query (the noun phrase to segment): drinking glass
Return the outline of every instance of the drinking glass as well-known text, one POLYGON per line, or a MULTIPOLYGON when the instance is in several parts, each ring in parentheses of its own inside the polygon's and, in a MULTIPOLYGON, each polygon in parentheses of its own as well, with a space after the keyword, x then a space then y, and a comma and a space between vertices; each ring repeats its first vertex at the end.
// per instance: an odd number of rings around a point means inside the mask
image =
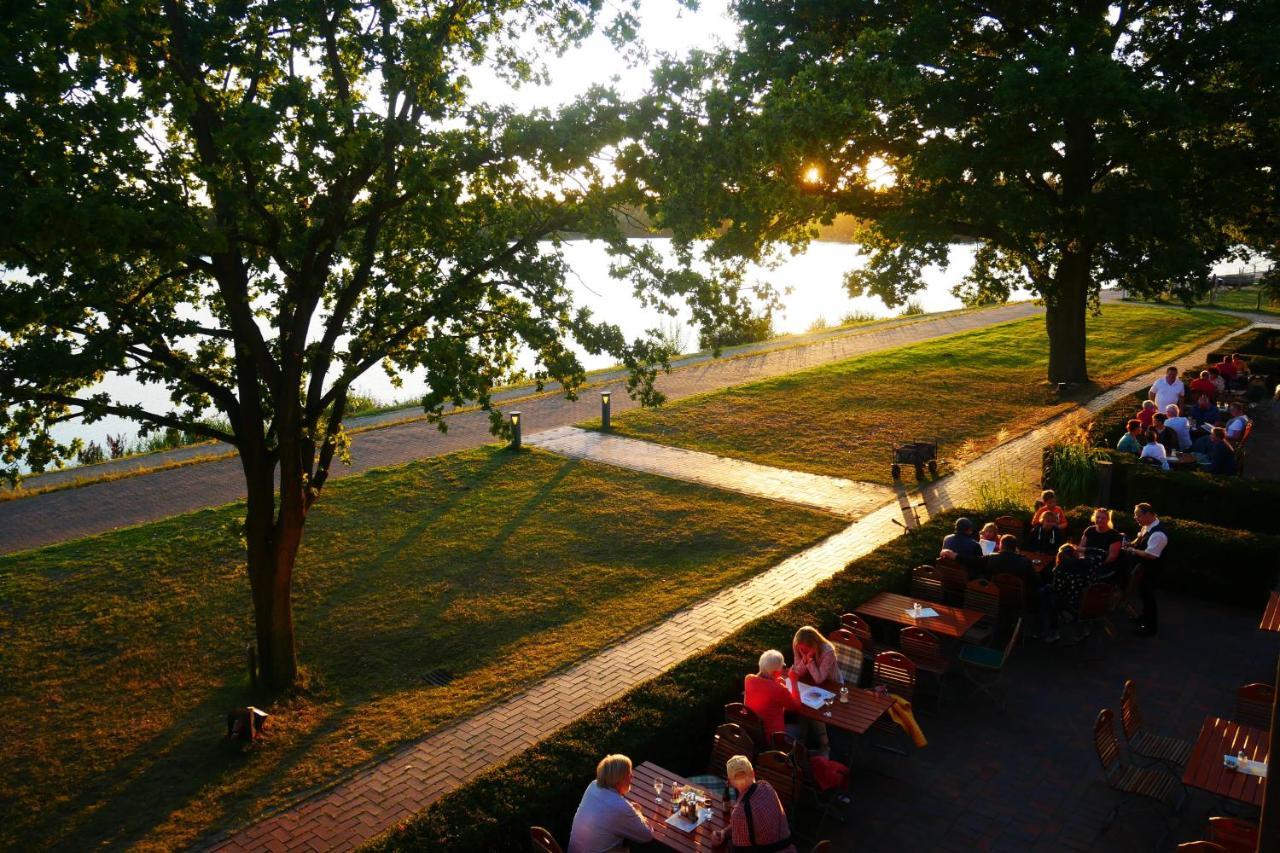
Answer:
POLYGON ((842 686, 840 689, 840 699, 841 703, 847 703, 849 700, 849 691, 847 687, 842 686))
POLYGON ((653 785, 656 795, 655 802, 660 803, 662 802, 661 794, 663 790, 664 784, 662 780, 659 779, 654 781, 653 785))

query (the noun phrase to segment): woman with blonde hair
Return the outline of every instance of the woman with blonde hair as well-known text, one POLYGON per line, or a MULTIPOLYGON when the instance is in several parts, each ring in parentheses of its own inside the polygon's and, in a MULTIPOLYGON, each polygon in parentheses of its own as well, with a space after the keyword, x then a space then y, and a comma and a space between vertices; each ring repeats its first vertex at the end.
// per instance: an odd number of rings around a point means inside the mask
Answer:
POLYGON ((793 663, 792 670, 798 679, 817 685, 830 681, 843 684, 843 677, 838 665, 834 645, 812 626, 802 626, 793 637, 793 663))

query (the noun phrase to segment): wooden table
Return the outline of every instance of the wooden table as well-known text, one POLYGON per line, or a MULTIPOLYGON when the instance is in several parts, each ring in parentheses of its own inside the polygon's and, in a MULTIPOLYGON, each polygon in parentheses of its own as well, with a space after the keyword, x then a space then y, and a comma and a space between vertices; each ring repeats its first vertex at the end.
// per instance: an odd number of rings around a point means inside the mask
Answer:
POLYGON ((1270 597, 1259 626, 1261 630, 1280 633, 1280 592, 1274 591, 1270 592, 1270 597))
POLYGON ((855 612, 868 618, 892 622, 900 625, 920 627, 942 637, 959 639, 976 623, 983 617, 982 613, 932 602, 918 601, 922 605, 936 610, 939 616, 915 619, 906 612, 917 599, 886 592, 881 592, 855 609, 855 612))
POLYGON ((633 768, 634 776, 632 786, 625 798, 639 807, 653 832, 655 842, 680 853, 721 849, 712 847, 711 837, 713 830, 726 831, 727 823, 723 800, 709 794, 713 814, 711 820, 688 833, 670 826, 664 822, 672 815, 671 798, 674 785, 694 786, 687 780, 648 761, 633 768), (653 786, 655 779, 661 779, 664 784, 662 795, 663 803, 659 804, 653 786))
POLYGON ((1178 451, 1175 456, 1168 456, 1168 461, 1172 469, 1177 470, 1194 470, 1199 467, 1199 463, 1195 456, 1189 452, 1178 451))
POLYGON ((1207 717, 1190 757, 1182 780, 1184 784, 1208 791, 1219 796, 1260 807, 1262 803, 1265 779, 1228 769, 1223 763, 1224 755, 1237 755, 1242 749, 1246 757, 1252 760, 1268 761, 1269 755, 1268 745, 1269 733, 1258 729, 1215 717, 1207 717))
POLYGON ((830 682, 820 686, 838 695, 830 706, 814 709, 804 705, 796 712, 798 715, 842 729, 856 735, 864 734, 894 702, 889 696, 882 696, 873 691, 850 686, 848 702, 843 704, 839 699, 839 685, 830 682), (832 716, 825 716, 828 711, 832 716))
POLYGON ((1026 558, 1031 561, 1033 567, 1037 573, 1041 572, 1048 566, 1052 565, 1055 560, 1055 555, 1049 555, 1041 552, 1018 549, 1017 554, 1026 558))

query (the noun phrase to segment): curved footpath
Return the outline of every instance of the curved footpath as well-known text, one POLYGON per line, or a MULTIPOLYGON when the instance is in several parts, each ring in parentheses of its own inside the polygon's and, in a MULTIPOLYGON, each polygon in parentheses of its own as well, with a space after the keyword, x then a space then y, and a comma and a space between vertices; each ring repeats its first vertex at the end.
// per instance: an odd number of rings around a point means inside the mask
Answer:
MULTIPOLYGON (((229 851, 351 850, 425 808, 441 796, 531 746, 576 719, 711 646, 747 624, 804 595, 852 562, 928 519, 931 514, 976 502, 980 485, 998 477, 1010 477, 1030 488, 1040 480, 1042 448, 1056 437, 1085 423, 1098 411, 1127 394, 1146 387, 1163 373, 1162 367, 1125 382, 998 447, 942 479, 924 485, 918 494, 902 490, 848 527, 745 582, 723 590, 519 693, 470 717, 405 746, 381 762, 368 765, 294 805, 245 827, 215 834, 196 846, 202 850, 229 851)), ((772 477, 744 468, 737 484, 719 483, 739 491, 784 500, 777 481, 809 476, 775 469, 772 477)), ((654 447, 642 468, 677 479, 698 479, 684 454, 662 458, 668 449, 654 447)), ((574 444, 574 433, 557 430, 553 435, 531 436, 529 440, 579 456, 590 452, 590 443, 574 444)), ((1184 354, 1181 359, 1201 360, 1225 338, 1184 354)), ((619 450, 613 464, 627 464, 619 450)))
MULTIPOLYGON (((35 548, 240 500, 245 492, 239 461, 229 457, 0 502, 0 554, 35 548)), ((876 351, 1040 315, 1043 309, 1029 301, 977 311, 949 313, 921 320, 883 324, 812 336, 804 343, 771 349, 738 351, 718 360, 701 354, 680 361, 670 374, 658 376, 657 387, 672 400, 729 386, 790 373, 876 351)), ((493 441, 486 412, 466 411, 446 416, 447 434, 422 420, 385 426, 352 435, 352 465, 334 467, 334 478, 473 447, 493 441)), ((526 435, 599 417, 599 403, 594 391, 613 389, 612 410, 619 413, 638 405, 625 395, 625 373, 619 371, 590 377, 595 389, 573 402, 555 393, 506 405, 521 410, 526 435)), ((405 418, 404 410, 351 423, 352 427, 405 418)), ((206 447, 172 451, 187 456, 218 451, 206 447)), ((515 389, 505 399, 527 395, 527 390, 515 389)), ((37 487, 52 480, 37 477, 30 482, 37 487)))

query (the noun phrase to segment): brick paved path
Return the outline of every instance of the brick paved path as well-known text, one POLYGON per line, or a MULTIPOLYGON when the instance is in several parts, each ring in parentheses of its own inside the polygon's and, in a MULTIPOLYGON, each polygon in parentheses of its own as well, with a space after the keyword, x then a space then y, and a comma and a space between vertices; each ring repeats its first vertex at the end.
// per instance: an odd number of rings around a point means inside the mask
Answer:
MULTIPOLYGON (((38 547, 242 499, 244 488, 239 462, 233 458, 208 462, 0 503, 0 554, 38 547)), ((659 378, 657 385, 671 399, 788 373, 879 350, 1038 315, 1043 309, 1030 303, 1017 303, 981 311, 942 315, 911 323, 882 325, 836 334, 807 344, 717 360, 704 357, 659 378)), ((448 416, 448 433, 420 421, 363 432, 353 436, 352 466, 336 466, 332 476, 336 477, 477 446, 492 441, 487 414, 473 411, 448 416)), ((599 396, 590 391, 574 402, 555 394, 514 404, 523 412, 526 434, 590 419, 599 415, 599 396)), ((622 379, 614 379, 612 407, 616 413, 636 406, 626 395, 622 379)))
POLYGON ((854 519, 861 517, 893 498, 895 492, 889 487, 828 476, 776 468, 722 456, 570 427, 562 427, 530 436, 524 443, 558 454, 660 475, 716 488, 817 508, 854 519))
MULTIPOLYGON (((1039 479, 1042 446, 1053 436, 1074 427, 1121 396, 1147 386, 1163 373, 1158 370, 1127 382, 1009 442, 945 478, 923 488, 919 508, 912 508, 916 497, 905 492, 842 531, 744 583, 717 593, 650 629, 600 653, 506 701, 433 734, 290 809, 206 845, 215 850, 343 850, 353 848, 432 803, 440 795, 519 752, 573 720, 704 649, 753 620, 810 591, 813 587, 937 510, 974 503, 980 485, 998 475, 1014 477, 1029 486, 1039 479)), ((1219 341, 1181 357, 1181 361, 1202 359, 1219 341)))

